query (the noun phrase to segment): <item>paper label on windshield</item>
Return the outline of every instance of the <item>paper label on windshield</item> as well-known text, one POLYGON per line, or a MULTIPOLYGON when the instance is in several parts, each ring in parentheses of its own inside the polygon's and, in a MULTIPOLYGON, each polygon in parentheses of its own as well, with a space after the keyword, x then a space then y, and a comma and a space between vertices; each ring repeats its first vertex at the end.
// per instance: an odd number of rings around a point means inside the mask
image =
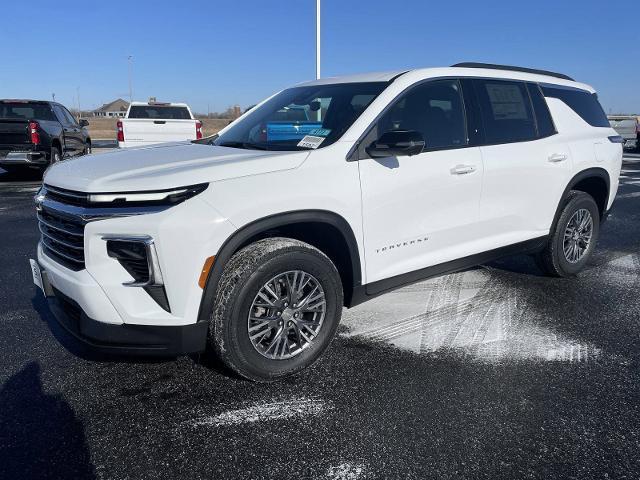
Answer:
POLYGON ((297 146, 305 148, 317 149, 320 145, 325 139, 324 137, 315 136, 309 135, 305 135, 302 139, 297 145, 297 146))

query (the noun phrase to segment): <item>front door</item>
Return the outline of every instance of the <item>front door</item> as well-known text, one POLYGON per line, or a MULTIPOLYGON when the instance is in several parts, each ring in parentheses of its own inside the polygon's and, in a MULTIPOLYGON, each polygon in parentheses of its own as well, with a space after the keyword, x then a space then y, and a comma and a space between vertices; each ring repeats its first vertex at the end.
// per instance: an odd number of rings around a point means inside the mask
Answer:
POLYGON ((475 253, 473 245, 477 231, 477 222, 483 172, 482 158, 478 147, 469 147, 461 88, 457 79, 443 79, 424 82, 412 88, 396 100, 383 114, 362 143, 366 146, 385 132, 396 130, 410 130, 419 132, 425 140, 424 152, 416 155, 372 159, 361 153, 359 162, 362 196, 363 222, 367 283, 373 282, 439 264, 475 253))

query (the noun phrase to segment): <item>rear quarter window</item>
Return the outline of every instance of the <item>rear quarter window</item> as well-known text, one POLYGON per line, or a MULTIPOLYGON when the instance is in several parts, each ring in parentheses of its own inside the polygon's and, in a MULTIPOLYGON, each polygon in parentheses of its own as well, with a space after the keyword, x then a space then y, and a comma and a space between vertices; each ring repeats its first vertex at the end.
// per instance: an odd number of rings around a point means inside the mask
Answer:
POLYGON ((548 97, 560 99, 585 121, 590 125, 596 127, 610 127, 609 121, 603 109, 598 100, 597 95, 583 90, 553 86, 543 86, 542 89, 545 96, 548 97))
POLYGON ((187 120, 191 119, 189 111, 186 107, 164 106, 149 105, 149 106, 144 105, 136 106, 131 106, 128 117, 134 119, 182 119, 187 120))

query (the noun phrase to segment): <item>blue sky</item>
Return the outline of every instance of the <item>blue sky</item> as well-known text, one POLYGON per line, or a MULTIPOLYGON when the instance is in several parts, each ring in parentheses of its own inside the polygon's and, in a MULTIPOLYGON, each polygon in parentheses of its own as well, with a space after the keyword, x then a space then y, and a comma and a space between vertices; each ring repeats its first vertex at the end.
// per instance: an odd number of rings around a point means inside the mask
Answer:
MULTIPOLYGON (((222 110, 235 103, 245 107, 284 87, 315 77, 315 0, 139 1, 99 0, 29 1, 3 0, 0 36, 0 98, 51 98, 51 93, 68 106, 75 106, 78 86, 83 109, 92 108, 118 97, 128 98, 127 55, 133 55, 133 99, 146 100, 150 95, 166 101, 186 101, 198 112, 222 110)), ((613 3, 590 0, 483 1, 371 0, 323 0, 322 74, 328 76, 358 72, 448 65, 465 60, 530 66, 563 72, 596 87, 606 112, 640 112, 640 0, 619 0, 613 3)))

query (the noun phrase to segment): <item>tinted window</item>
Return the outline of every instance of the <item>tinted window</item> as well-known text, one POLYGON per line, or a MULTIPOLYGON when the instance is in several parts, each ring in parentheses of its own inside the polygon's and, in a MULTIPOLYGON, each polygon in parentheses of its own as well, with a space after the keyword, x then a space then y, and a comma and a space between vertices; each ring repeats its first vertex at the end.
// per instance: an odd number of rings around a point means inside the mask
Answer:
POLYGON ((493 80, 476 80, 475 83, 480 105, 485 135, 485 143, 490 144, 496 144, 532 140, 536 138, 536 128, 529 96, 524 83, 520 82, 493 80))
POLYGON ((386 81, 371 83, 351 83, 303 86, 284 90, 261 105, 252 109, 245 117, 235 123, 214 141, 215 145, 237 148, 276 150, 305 150, 325 147, 338 140, 359 116, 387 85, 386 81))
POLYGON ((551 97, 560 99, 579 115, 585 121, 592 126, 597 127, 609 127, 610 125, 606 115, 597 98, 597 95, 583 90, 548 86, 543 86, 543 92, 546 97, 551 97))
POLYGON ((185 107, 148 105, 137 105, 135 106, 131 106, 129 113, 128 118, 141 119, 185 119, 183 120, 191 119, 188 109, 185 107))
POLYGON ((425 149, 432 149, 453 148, 467 145, 465 118, 460 86, 457 80, 439 80, 424 83, 412 89, 393 104, 389 110, 381 117, 377 124, 377 135, 379 136, 388 131, 397 130, 413 130, 421 133, 425 141, 425 149))
POLYGON ((557 133, 549 110, 543 95, 538 85, 530 83, 527 86, 532 103, 536 119, 538 134, 539 138, 547 137, 557 133))
POLYGON ((64 109, 58 105, 53 105, 52 107, 57 117, 59 122, 65 125, 73 125, 69 121, 66 114, 64 109))
POLYGON ((73 126, 77 125, 77 123, 75 119, 71 113, 65 108, 63 106, 62 111, 66 119, 68 125, 73 125, 73 126))
POLYGON ((56 121, 48 104, 44 104, 24 102, 0 102, 0 118, 11 119, 36 120, 45 120, 56 121))

